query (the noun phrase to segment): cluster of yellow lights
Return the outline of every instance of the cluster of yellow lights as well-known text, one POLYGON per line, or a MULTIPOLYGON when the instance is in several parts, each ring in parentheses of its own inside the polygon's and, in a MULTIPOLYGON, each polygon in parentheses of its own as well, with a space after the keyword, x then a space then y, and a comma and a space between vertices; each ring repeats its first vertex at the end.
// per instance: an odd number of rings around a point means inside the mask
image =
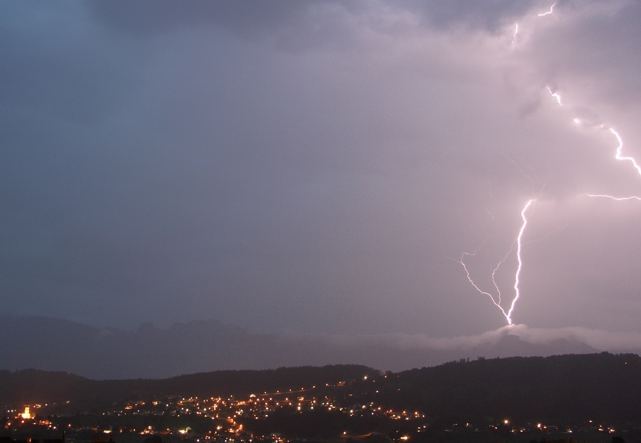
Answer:
POLYGON ((35 415, 31 413, 30 408, 29 406, 25 406, 23 411, 20 415, 20 417, 24 420, 31 420, 35 418, 35 415))

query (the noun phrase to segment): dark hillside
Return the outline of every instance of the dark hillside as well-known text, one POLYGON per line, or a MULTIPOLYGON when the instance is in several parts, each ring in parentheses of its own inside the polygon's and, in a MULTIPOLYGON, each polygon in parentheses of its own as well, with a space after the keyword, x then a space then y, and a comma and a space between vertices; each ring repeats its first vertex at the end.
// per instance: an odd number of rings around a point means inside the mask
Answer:
POLYGON ((506 416, 514 419, 567 420, 583 421, 589 418, 598 419, 639 421, 641 417, 641 357, 633 354, 616 355, 602 353, 585 355, 570 355, 546 357, 520 357, 453 362, 434 367, 412 370, 390 375, 379 388, 379 394, 372 394, 372 388, 364 386, 363 395, 403 408, 416 408, 424 411, 434 419, 441 419, 445 421, 466 419, 475 420, 491 418, 499 420, 506 416))

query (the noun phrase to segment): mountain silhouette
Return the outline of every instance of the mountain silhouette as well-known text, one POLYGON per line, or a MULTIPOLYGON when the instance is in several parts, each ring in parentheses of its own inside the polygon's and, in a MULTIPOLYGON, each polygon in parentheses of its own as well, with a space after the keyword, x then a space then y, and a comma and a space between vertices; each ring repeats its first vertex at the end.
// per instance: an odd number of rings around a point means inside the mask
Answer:
POLYGON ((381 404, 398 410, 420 410, 428 414, 431 423, 448 424, 464 419, 479 422, 500 422, 505 418, 523 421, 533 420, 557 423, 583 423, 590 419, 610 423, 638 423, 641 418, 641 358, 637 354, 595 354, 465 360, 447 363, 437 366, 385 374, 363 366, 351 365, 288 368, 254 371, 217 371, 160 379, 138 379, 97 381, 66 373, 31 370, 12 372, 0 370, 0 404, 13 405, 30 402, 71 402, 66 411, 72 413, 120 402, 195 395, 199 396, 226 395, 244 396, 254 393, 297 390, 344 400, 350 404, 381 404))
MULTIPOLYGON (((215 370, 248 369, 265 369, 286 366, 324 365, 341 363, 364 365, 382 370, 399 370, 434 365, 462 358, 524 356, 593 353, 596 349, 571 336, 535 341, 529 339, 522 328, 503 328, 479 339, 474 337, 440 344, 422 336, 383 335, 379 336, 333 336, 258 334, 214 321, 199 321, 174 324, 164 329, 147 323, 134 330, 95 327, 65 320, 37 317, 5 317, 0 320, 0 334, 11 339, 0 342, 0 369, 15 370, 32 368, 55 371, 66 371, 97 379, 106 379, 139 377, 154 378, 215 370)), ((623 351, 629 349, 607 349, 613 351, 623 351)))

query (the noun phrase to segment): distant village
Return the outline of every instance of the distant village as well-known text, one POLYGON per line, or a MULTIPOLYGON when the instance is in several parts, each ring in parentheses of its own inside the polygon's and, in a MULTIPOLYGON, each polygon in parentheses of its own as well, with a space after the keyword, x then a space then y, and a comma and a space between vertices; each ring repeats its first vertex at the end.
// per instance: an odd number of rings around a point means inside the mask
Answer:
MULTIPOLYGON (((21 405, 5 411, 0 443, 136 443, 273 442, 281 443, 298 441, 369 442, 473 441, 620 442, 625 441, 614 426, 594 421, 588 417, 584 422, 571 424, 549 423, 539 421, 517 422, 508 417, 485 423, 465 421, 434 425, 428 414, 420 410, 395 408, 389 405, 372 401, 362 402, 356 392, 351 392, 352 383, 341 381, 323 386, 294 387, 282 391, 255 393, 241 397, 230 396, 154 398, 122 403, 108 409, 94 410, 70 414, 72 407, 71 402, 21 405)), ((370 384, 376 393, 377 378, 365 374, 357 385, 370 384)))

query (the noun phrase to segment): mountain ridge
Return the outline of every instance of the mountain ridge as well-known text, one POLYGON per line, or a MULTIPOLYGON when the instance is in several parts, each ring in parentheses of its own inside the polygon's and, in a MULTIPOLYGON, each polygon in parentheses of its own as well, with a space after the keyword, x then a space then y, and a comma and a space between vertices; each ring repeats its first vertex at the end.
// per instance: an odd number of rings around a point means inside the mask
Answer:
POLYGON ((634 354, 597 353, 543 357, 517 357, 468 360, 464 359, 439 365, 393 373, 383 373, 360 365, 336 365, 320 367, 281 368, 272 370, 219 371, 185 375, 163 379, 93 380, 67 373, 32 370, 0 372, 0 404, 11 406, 36 402, 63 402, 67 412, 76 413, 131 401, 160 399, 178 396, 247 396, 251 393, 276 392, 302 392, 320 396, 328 395, 348 404, 384 404, 394 408, 425 411, 433 422, 451 423, 463 419, 475 420, 532 419, 581 422, 591 419, 621 422, 641 420, 641 356, 634 354))
MULTIPOLYGON (((96 327, 75 322, 42 317, 2 317, 0 321, 0 334, 11 339, 0 342, 0 369, 15 370, 29 368, 57 371, 65 371, 95 379, 161 378, 182 374, 216 370, 267 369, 288 366, 321 366, 329 364, 358 364, 383 370, 400 370, 433 365, 463 358, 595 353, 605 349, 591 346, 570 334, 533 339, 529 337, 531 330, 523 326, 504 328, 477 336, 448 339, 433 339, 424 336, 395 334, 372 336, 331 336, 268 334, 256 333, 215 321, 203 321, 175 324, 163 329, 146 323, 133 330, 96 327)), ((614 348, 605 350, 617 352, 637 350, 614 348)))

